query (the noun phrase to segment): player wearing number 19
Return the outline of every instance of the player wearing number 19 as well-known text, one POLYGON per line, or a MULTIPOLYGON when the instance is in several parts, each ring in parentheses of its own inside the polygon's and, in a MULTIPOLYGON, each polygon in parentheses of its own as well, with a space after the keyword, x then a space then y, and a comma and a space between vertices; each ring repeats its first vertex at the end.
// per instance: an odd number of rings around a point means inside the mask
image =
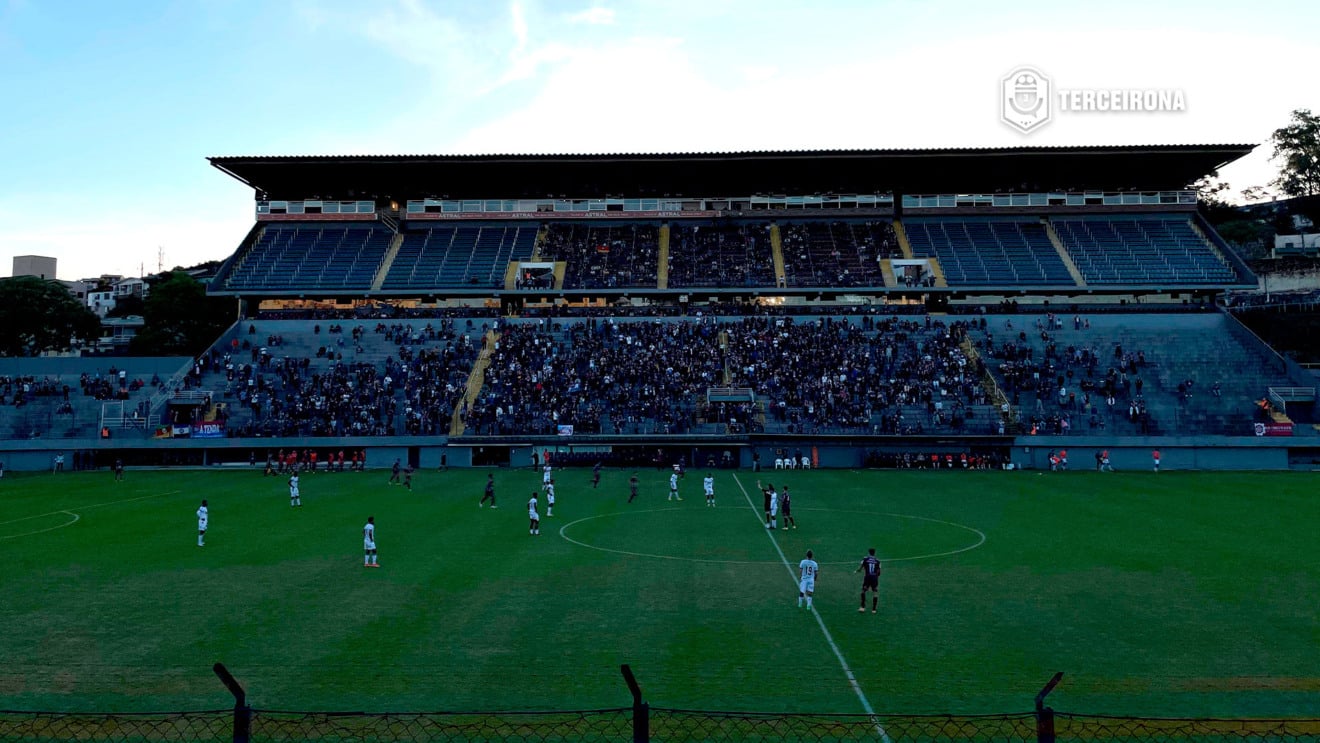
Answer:
POLYGON ((799 562, 799 576, 800 574, 798 604, 799 608, 803 606, 803 600, 808 609, 812 608, 815 580, 819 572, 819 565, 813 558, 813 551, 807 550, 805 559, 799 562))

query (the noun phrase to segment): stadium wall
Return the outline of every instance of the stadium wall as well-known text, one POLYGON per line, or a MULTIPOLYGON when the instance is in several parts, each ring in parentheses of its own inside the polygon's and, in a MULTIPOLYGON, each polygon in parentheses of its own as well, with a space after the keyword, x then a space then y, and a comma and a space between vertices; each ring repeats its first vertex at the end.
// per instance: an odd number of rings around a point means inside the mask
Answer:
POLYGON ((365 437, 334 439, 303 437, 256 439, 110 439, 12 440, 0 442, 0 461, 8 471, 50 471, 56 454, 64 454, 68 471, 75 468, 75 454, 83 469, 104 469, 119 457, 130 467, 217 467, 262 465, 267 451, 315 449, 320 452, 364 450, 368 468, 390 467, 395 460, 420 469, 485 466, 528 467, 532 454, 546 451, 579 455, 579 464, 590 467, 599 452, 611 447, 645 450, 645 467, 656 464, 655 452, 665 467, 680 459, 696 470, 706 468, 709 456, 719 465, 724 451, 730 451, 735 467, 750 470, 755 452, 759 452, 761 470, 773 470, 775 449, 800 450, 823 468, 850 469, 862 468, 873 453, 957 453, 972 451, 1001 453, 1018 469, 1047 470, 1050 450, 1067 449, 1072 470, 1095 469, 1094 453, 1108 449, 1113 467, 1120 471, 1151 470, 1153 450, 1162 451, 1161 470, 1257 470, 1320 469, 1320 439, 1283 437, 1037 437, 1002 439, 998 437, 934 438, 853 437, 839 442, 810 437, 677 437, 667 440, 644 437, 604 440, 523 437, 516 441, 451 441, 445 437, 365 437))

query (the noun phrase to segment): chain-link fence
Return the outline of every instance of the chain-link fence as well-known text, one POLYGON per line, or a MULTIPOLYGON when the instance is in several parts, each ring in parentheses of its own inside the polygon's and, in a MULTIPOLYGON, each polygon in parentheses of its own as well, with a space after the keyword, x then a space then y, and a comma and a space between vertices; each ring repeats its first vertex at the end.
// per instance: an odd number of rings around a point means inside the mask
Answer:
POLYGON ((639 684, 627 664, 620 668, 634 703, 629 707, 575 711, 336 713, 254 709, 248 705, 246 691, 221 663, 214 666, 215 672, 234 697, 234 708, 226 711, 114 714, 0 711, 0 743, 46 743, 56 741, 85 741, 99 743, 211 742, 254 743, 410 743, 428 741, 447 743, 530 741, 546 743, 569 742, 695 743, 804 741, 808 743, 1064 743, 1081 743, 1320 743, 1320 718, 1262 719, 1188 719, 1123 717, 1055 712, 1043 702, 1064 675, 1058 672, 1037 695, 1033 712, 987 715, 811 714, 702 711, 652 707, 645 701, 639 684))
POLYGON ((71 713, 0 711, 0 741, 7 743, 49 743, 57 741, 90 741, 110 743, 199 742, 226 743, 234 739, 234 712, 230 710, 192 712, 124 714, 71 713))
POLYGON ((632 708, 558 712, 446 713, 308 713, 253 710, 251 720, 251 743, 340 742, 386 743, 432 741, 447 743, 464 743, 480 741, 535 741, 549 743, 574 741, 595 742, 628 741, 632 739, 632 708))
POLYGON ((651 740, 668 742, 681 741, 809 741, 821 743, 840 743, 858 741, 879 741, 883 743, 909 743, 920 741, 935 743, 958 743, 962 741, 985 743, 1035 743, 1037 737, 1035 717, 1032 713, 974 716, 934 715, 909 716, 881 715, 772 714, 693 711, 651 708, 649 724, 651 740))
POLYGON ((120 743, 153 742, 280 743, 296 741, 374 743, 437 741, 446 743, 534 741, 543 742, 753 742, 805 741, 815 743, 875 741, 881 743, 1060 743, 1101 741, 1115 743, 1320 743, 1320 719, 1193 719, 1120 717, 1053 712, 1053 725, 1042 725, 1040 713, 989 715, 864 715, 725 712, 640 707, 554 712, 441 713, 365 713, 299 712, 256 710, 128 714, 63 713, 0 711, 0 743, 47 743, 69 741, 120 743), (248 731, 238 721, 246 715, 248 731))
POLYGON ((1236 742, 1300 743, 1320 741, 1320 719, 1223 719, 1201 718, 1136 718, 1054 712, 1055 733, 1058 741, 1104 741, 1108 743, 1159 743, 1170 742, 1221 743, 1236 742))

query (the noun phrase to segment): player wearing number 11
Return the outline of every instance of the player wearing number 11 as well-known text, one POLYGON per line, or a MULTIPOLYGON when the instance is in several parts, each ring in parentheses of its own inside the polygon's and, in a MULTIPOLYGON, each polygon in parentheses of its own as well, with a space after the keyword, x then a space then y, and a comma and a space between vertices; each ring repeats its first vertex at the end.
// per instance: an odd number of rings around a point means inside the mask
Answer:
POLYGON ((881 571, 881 563, 875 555, 875 548, 870 548, 867 556, 862 559, 860 564, 855 573, 861 571, 864 575, 858 612, 865 612, 866 596, 867 591, 872 592, 872 614, 876 613, 878 605, 878 578, 881 571))

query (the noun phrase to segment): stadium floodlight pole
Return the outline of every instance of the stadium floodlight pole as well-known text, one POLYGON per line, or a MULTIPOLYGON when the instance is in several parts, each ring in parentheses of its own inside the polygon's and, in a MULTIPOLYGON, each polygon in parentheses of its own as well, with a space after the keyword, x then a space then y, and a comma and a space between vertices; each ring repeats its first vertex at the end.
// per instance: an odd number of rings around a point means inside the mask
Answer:
POLYGON ((1037 743, 1055 743, 1054 712, 1052 708, 1044 706, 1045 697, 1053 691, 1063 677, 1063 671, 1055 673, 1048 683, 1042 688, 1035 698, 1035 709, 1037 733, 1037 743))
POLYGON ((232 739, 234 743, 249 743, 250 737, 251 709, 246 703, 246 691, 222 663, 217 662, 213 666, 213 671, 235 698, 232 739))
POLYGON ((626 683, 633 698, 633 743, 649 743, 649 705, 643 701, 641 691, 633 672, 628 664, 621 664, 620 669, 626 683))

